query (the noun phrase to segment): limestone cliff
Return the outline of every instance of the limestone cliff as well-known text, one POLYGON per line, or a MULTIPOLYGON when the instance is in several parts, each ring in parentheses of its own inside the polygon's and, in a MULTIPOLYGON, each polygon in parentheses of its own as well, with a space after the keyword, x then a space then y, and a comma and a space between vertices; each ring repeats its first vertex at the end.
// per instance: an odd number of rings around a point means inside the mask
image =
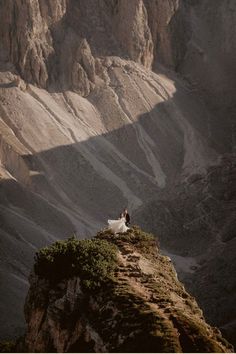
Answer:
POLYGON ((58 242, 49 248, 41 250, 37 255, 34 273, 30 276, 30 289, 26 300, 25 309, 27 328, 24 345, 26 350, 30 352, 46 352, 50 351, 63 352, 197 352, 231 352, 232 348, 222 337, 218 330, 207 325, 202 314, 193 297, 186 292, 183 286, 178 280, 174 269, 169 258, 160 254, 154 237, 134 227, 125 234, 113 235, 108 231, 100 232, 94 239, 81 241, 74 239, 62 242, 58 242))
POLYGON ((53 1, 49 0, 19 1, 11 0, 2 2, 1 23, 0 33, 2 39, 0 60, 4 62, 11 62, 26 81, 43 88, 60 89, 72 89, 86 97, 89 93, 95 80, 95 60, 90 49, 90 43, 95 56, 114 55, 120 56, 127 55, 136 62, 144 64, 147 68, 151 67, 153 59, 153 44, 147 18, 147 12, 142 0, 120 1, 69 1, 63 0, 53 1))
MULTIPOLYGON (((142 64, 147 68, 158 70, 159 64, 176 71, 182 75, 210 106, 215 115, 214 119, 218 127, 218 139, 221 131, 223 117, 228 120, 228 135, 233 123, 233 115, 235 111, 234 97, 235 85, 235 70, 236 46, 235 37, 236 5, 234 0, 217 0, 214 5, 207 0, 170 0, 166 1, 158 0, 111 0, 82 0, 78 1, 70 0, 35 0, 31 1, 7 0, 2 0, 0 17, 1 23, 0 33, 2 40, 0 46, 0 62, 12 62, 19 74, 27 81, 43 88, 50 88, 54 90, 69 89, 75 90, 83 95, 88 95, 92 88, 96 74, 96 62, 100 57, 113 56, 130 59, 142 64), (85 39, 86 43, 86 51, 82 44, 85 39), (83 55, 87 58, 82 60, 83 55)), ((226 143, 228 147, 235 143, 231 140, 226 143)))

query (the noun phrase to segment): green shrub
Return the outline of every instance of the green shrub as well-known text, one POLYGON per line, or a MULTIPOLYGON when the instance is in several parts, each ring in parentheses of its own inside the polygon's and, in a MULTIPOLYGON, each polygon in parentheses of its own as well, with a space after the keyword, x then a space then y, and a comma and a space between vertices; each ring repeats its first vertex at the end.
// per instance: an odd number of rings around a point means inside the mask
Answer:
POLYGON ((132 226, 127 232, 123 233, 114 234, 108 229, 103 230, 97 233, 96 238, 100 239, 104 239, 114 243, 118 245, 120 241, 127 243, 129 243, 133 245, 144 253, 149 254, 156 254, 156 247, 159 247, 158 240, 151 234, 143 231, 137 226, 132 226))
POLYGON ((82 285, 87 289, 94 290, 102 284, 109 282, 113 279, 114 272, 117 265, 117 250, 116 246, 104 240, 95 239, 83 240, 78 240, 73 237, 63 241, 57 241, 49 247, 44 248, 36 253, 35 264, 34 269, 36 274, 53 282, 58 282, 63 279, 79 275, 82 285))

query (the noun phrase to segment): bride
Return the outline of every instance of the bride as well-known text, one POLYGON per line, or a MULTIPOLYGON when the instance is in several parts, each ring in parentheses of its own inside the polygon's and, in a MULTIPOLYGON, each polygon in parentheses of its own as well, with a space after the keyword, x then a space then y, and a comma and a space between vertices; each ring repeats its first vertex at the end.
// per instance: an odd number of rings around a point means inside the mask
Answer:
POLYGON ((117 233, 122 233, 126 232, 129 228, 125 225, 126 219, 123 215, 120 219, 116 220, 108 220, 108 229, 112 231, 112 232, 116 234, 117 233))

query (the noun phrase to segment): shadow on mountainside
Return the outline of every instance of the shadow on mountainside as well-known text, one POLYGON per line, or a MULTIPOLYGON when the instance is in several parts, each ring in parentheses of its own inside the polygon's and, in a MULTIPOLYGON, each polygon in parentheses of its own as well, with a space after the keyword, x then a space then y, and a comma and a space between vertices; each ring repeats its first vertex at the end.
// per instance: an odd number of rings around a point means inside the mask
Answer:
MULTIPOLYGON (((105 134, 91 137, 84 141, 77 142, 72 130, 68 128, 68 134, 75 143, 57 147, 31 155, 22 155, 22 161, 27 165, 29 172, 29 181, 26 185, 7 179, 0 181, 0 204, 2 221, 0 230, 4 246, 1 250, 4 263, 4 283, 8 284, 2 294, 2 317, 1 332, 5 337, 7 333, 15 333, 18 323, 14 326, 16 315, 21 323, 23 299, 27 288, 26 277, 31 267, 35 250, 59 238, 63 238, 77 232, 82 236, 88 236, 105 225, 108 218, 117 218, 120 212, 126 205, 131 210, 132 222, 145 225, 146 229, 155 227, 155 233, 160 235, 161 246, 183 255, 199 255, 216 242, 217 230, 209 224, 207 228, 203 226, 188 229, 184 227, 183 220, 190 223, 195 217, 195 205, 205 194, 197 185, 192 200, 188 200, 189 196, 184 187, 181 191, 183 198, 176 197, 172 203, 174 193, 183 176, 183 164, 188 155, 185 174, 199 175, 200 171, 215 159, 216 154, 209 146, 216 148, 217 143, 214 139, 214 131, 210 131, 206 112, 190 97, 186 103, 186 96, 177 88, 175 95, 167 101, 156 105, 151 111, 140 116, 137 121, 105 134), (152 207, 152 202, 157 203, 158 207, 152 207), (152 220, 148 218, 147 214, 152 215, 152 220), (143 223, 142 218, 150 221, 143 223), (198 163, 202 169, 198 171, 198 163)), ((214 290, 214 282, 207 280, 208 286, 214 290)), ((88 98, 93 102, 94 98, 92 94, 88 98)), ((223 289, 221 293, 228 297, 223 289)), ((204 309, 204 298, 201 303, 204 309)))
MULTIPOLYGON (((189 175, 203 172, 209 164, 216 160, 217 153, 212 149, 221 150, 214 139, 214 133, 208 129, 208 122, 207 111, 195 102, 189 93, 189 101, 186 103, 186 94, 181 87, 170 99, 155 106, 150 112, 140 115, 137 121, 101 135, 96 135, 86 140, 78 142, 76 136, 70 127, 65 127, 67 132, 74 144, 60 146, 31 155, 22 156, 30 172, 30 178, 29 189, 55 204, 64 205, 75 212, 81 208, 89 215, 97 221, 104 220, 108 217, 116 217, 121 209, 126 205, 133 211, 152 200, 170 194, 171 187, 178 184, 184 174, 189 175)), ((93 104, 94 98, 92 94, 88 97, 93 104)))

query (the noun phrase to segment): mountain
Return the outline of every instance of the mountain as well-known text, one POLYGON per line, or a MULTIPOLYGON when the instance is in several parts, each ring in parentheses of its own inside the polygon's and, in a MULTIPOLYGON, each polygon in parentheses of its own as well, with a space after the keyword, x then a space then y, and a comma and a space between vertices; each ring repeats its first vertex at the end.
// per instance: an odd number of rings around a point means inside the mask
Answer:
MULTIPOLYGON (((206 0, 128 0, 1 0, 0 20, 0 225, 1 245, 0 252, 1 266, 0 319, 1 337, 16 336, 24 331, 23 302, 29 285, 27 279, 33 263, 33 255, 38 248, 73 234, 89 237, 106 223, 107 218, 116 218, 123 207, 128 206, 133 219, 138 218, 138 224, 146 222, 151 205, 162 202, 162 210, 168 202, 172 209, 178 207, 178 200, 171 202, 181 188, 191 189, 191 179, 200 176, 203 181, 210 168, 221 165, 222 156, 227 156, 233 164, 235 144, 235 58, 236 54, 235 29, 236 5, 234 0, 217 0, 213 3, 206 0)), ((181 237, 187 238, 187 233, 173 233, 167 224, 163 245, 179 262, 177 268, 181 266, 182 257, 196 257, 195 249, 200 237, 202 241, 197 252, 209 255, 215 241, 213 235, 203 232, 201 224, 197 224, 194 233, 189 233, 188 254, 183 254, 181 237)), ((227 263, 233 255, 233 217, 227 220, 225 246, 214 261, 219 264, 222 256, 227 263)), ((198 196, 187 191, 185 195, 189 223, 195 216, 195 201, 198 196)), ((217 325, 226 326, 235 322, 233 312, 225 319, 224 310, 218 309, 217 325)), ((236 212, 233 198, 229 209, 222 207, 216 214, 224 226, 224 216, 236 212)), ((147 227, 160 231, 161 221, 156 227, 159 210, 149 221, 147 227)), ((233 296, 224 289, 220 289, 221 296, 232 301, 233 296)), ((203 309, 207 311, 209 299, 205 301, 197 291, 203 309)), ((183 229, 181 213, 176 216, 175 222, 183 229)), ((207 284, 214 294, 214 280, 205 279, 207 284)), ((189 277, 197 275, 192 270, 184 277, 189 285, 189 277)), ((203 276, 197 276, 195 281, 202 284, 203 276)), ((228 185, 225 192, 229 194, 233 185, 228 185)), ((202 193, 197 184, 197 195, 202 193)), ((218 269, 212 264, 211 269, 218 269)))
POLYGON ((186 287, 198 300, 199 305, 204 309, 204 314, 209 322, 219 327, 229 340, 235 343, 235 318, 234 304, 236 300, 235 293, 235 287, 236 267, 234 262, 236 249, 235 230, 236 225, 235 221, 236 185, 236 154, 228 154, 221 158, 218 165, 210 167, 204 175, 192 175, 189 179, 168 191, 168 197, 164 192, 160 200, 154 200, 140 209, 134 219, 140 220, 142 227, 151 232, 157 232, 164 252, 172 258, 180 279, 184 282, 186 287))
POLYGON ((25 309, 27 328, 25 339, 22 343, 24 351, 31 352, 191 352, 199 351, 206 352, 231 352, 232 348, 222 337, 218 330, 207 325, 202 314, 193 297, 186 292, 183 286, 178 280, 174 269, 169 258, 160 254, 154 236, 144 233, 138 228, 128 229, 127 234, 113 235, 108 231, 100 232, 94 239, 78 241, 74 238, 56 243, 49 248, 43 249, 37 255, 34 270, 30 278, 30 289, 26 300, 25 309))

